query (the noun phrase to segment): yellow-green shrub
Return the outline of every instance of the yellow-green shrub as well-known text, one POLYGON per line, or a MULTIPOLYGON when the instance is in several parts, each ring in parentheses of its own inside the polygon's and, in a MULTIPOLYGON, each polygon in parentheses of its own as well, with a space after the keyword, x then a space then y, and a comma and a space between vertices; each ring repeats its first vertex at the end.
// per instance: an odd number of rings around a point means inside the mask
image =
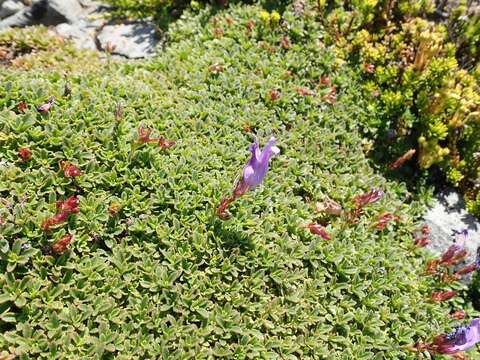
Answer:
POLYGON ((370 99, 369 110, 375 114, 364 126, 365 132, 378 140, 378 150, 386 154, 385 161, 390 161, 403 153, 407 148, 417 148, 417 165, 423 169, 429 169, 433 166, 442 170, 446 181, 455 186, 462 188, 471 199, 475 198, 478 191, 474 184, 478 176, 479 164, 471 155, 479 150, 480 131, 478 124, 480 113, 480 98, 478 68, 471 68, 477 62, 480 33, 480 22, 464 2, 460 2, 455 9, 440 8, 435 14, 433 1, 416 2, 412 1, 371 1, 367 2, 354 2, 348 8, 341 2, 329 2, 320 7, 320 19, 329 32, 326 42, 340 49, 344 58, 357 67, 362 80, 363 93, 370 99), (442 21, 432 21, 438 12, 448 11, 450 16, 442 21))

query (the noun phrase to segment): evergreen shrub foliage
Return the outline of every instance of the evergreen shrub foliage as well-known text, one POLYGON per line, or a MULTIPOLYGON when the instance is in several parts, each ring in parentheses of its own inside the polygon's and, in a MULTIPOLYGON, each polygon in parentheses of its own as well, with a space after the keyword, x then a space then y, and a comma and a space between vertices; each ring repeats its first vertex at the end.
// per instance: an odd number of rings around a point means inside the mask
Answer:
POLYGON ((364 153, 366 145, 359 134, 358 123, 367 124, 371 114, 352 72, 325 41, 326 34, 312 9, 300 17, 288 9, 281 18, 256 6, 234 6, 210 18, 208 9, 185 13, 170 29, 171 45, 156 58, 143 64, 108 61, 87 70, 74 66, 66 73, 61 66, 46 70, 43 63, 32 63, 33 71, 21 71, 15 67, 0 67, 0 220, 0 350, 25 358, 242 358, 415 359, 418 355, 407 350, 408 346, 449 329, 454 323, 447 314, 464 301, 458 296, 447 304, 430 302, 433 280, 424 274, 424 263, 411 237, 423 208, 402 183, 388 181, 374 170, 364 153), (274 134, 282 153, 273 159, 264 184, 233 203, 231 220, 221 221, 214 214, 221 197, 230 192, 248 157, 254 133, 263 143, 274 134), (316 212, 314 205, 329 196, 347 211, 355 210, 354 196, 370 191, 373 186, 386 192, 383 199, 367 207, 355 223, 343 217, 326 217, 316 212), (48 231, 42 229, 45 220, 56 215, 72 196, 78 196, 78 209, 48 231), (177 141, 174 146, 164 150, 154 143, 139 144, 138 128, 152 129, 152 136, 177 141), (308 232, 302 225, 314 222, 322 223, 332 239, 325 240, 308 232), (379 231, 374 224, 386 211, 399 217, 379 231), (55 244, 69 234, 73 236, 65 251, 55 252, 55 244), (42 114, 35 109, 52 96, 56 99, 49 111, 42 114), (75 166, 82 175, 67 178, 64 164, 75 166), (18 156, 20 147, 32 151, 28 159, 18 156))

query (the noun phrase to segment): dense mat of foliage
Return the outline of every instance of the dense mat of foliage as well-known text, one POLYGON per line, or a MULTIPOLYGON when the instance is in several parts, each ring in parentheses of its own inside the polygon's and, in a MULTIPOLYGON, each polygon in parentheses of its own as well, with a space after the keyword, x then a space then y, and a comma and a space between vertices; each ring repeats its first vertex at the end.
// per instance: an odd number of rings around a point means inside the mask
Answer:
POLYGON ((289 26, 280 27, 277 15, 254 7, 237 7, 209 18, 206 10, 196 15, 189 13, 171 29, 172 44, 157 58, 143 65, 108 62, 89 71, 73 66, 67 75, 62 68, 24 72, 13 68, 1 68, 0 101, 0 349, 27 358, 205 358, 214 356, 236 358, 289 358, 395 359, 418 358, 405 347, 449 329, 454 322, 448 313, 463 303, 460 297, 451 300, 452 307, 430 301, 433 281, 422 274, 425 266, 413 242, 414 221, 422 209, 403 184, 387 181, 373 169, 365 156, 357 124, 368 121, 367 102, 359 96, 353 75, 321 41, 325 34, 312 16, 296 18, 290 10, 283 15, 289 26), (265 184, 236 202, 231 208, 232 218, 222 222, 214 214, 221 197, 229 193, 247 158, 253 132, 264 142, 274 133, 282 153, 273 159, 265 184), (356 223, 341 217, 324 218, 315 212, 315 203, 329 196, 348 210, 354 208, 354 196, 369 191, 373 186, 385 190, 385 198, 367 207, 356 223), (153 129, 152 136, 177 141, 174 146, 164 150, 153 143, 138 144, 138 128, 153 129), (332 238, 327 241, 308 233, 301 225, 321 221, 332 238), (375 225, 385 211, 400 217, 380 231, 375 225), (68 216, 45 232, 45 220, 65 211, 68 216), (53 95, 56 101, 48 112, 40 113, 34 107, 45 103, 53 95), (74 236, 65 250, 65 235, 74 236), (71 196, 79 196, 78 211, 71 196))
POLYGON ((78 51, 73 44, 65 40, 50 30, 43 26, 30 27, 27 31, 20 31, 13 29, 0 32, 0 64, 5 65, 12 65, 17 68, 21 68, 27 70, 36 67, 46 68, 51 67, 61 68, 64 72, 80 67, 85 70, 90 70, 97 66, 98 53, 91 51, 78 51))

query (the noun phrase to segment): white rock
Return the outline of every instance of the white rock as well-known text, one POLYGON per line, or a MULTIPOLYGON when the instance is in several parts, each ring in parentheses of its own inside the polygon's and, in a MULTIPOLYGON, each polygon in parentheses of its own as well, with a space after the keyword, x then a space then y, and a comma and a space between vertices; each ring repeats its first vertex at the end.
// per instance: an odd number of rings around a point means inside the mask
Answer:
POLYGON ((447 190, 436 196, 434 203, 425 216, 424 220, 431 230, 430 238, 432 242, 428 247, 432 252, 438 255, 442 253, 452 244, 454 239, 453 230, 459 231, 464 229, 468 229, 468 238, 465 247, 469 254, 467 260, 467 264, 475 260, 477 249, 480 245, 480 222, 472 215, 467 212, 465 206, 462 196, 453 190, 447 190))

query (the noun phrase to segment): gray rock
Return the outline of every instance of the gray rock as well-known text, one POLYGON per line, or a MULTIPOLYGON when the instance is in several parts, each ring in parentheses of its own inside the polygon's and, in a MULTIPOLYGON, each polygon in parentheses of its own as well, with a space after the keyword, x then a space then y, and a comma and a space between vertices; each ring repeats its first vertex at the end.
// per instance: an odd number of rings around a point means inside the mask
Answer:
POLYGON ((466 262, 469 263, 475 260, 477 248, 480 246, 480 224, 478 220, 467 212, 465 206, 462 196, 453 190, 447 190, 437 195, 433 205, 424 217, 425 222, 431 228, 430 238, 432 242, 428 247, 434 254, 438 255, 444 252, 454 241, 453 230, 459 231, 464 229, 468 229, 468 237, 465 246, 469 254, 466 262))
POLYGON ((53 16, 57 15, 60 19, 61 18, 65 19, 62 22, 74 23, 78 21, 82 18, 83 12, 82 14, 83 9, 78 0, 48 0, 48 12, 53 16))
POLYGON ((105 26, 97 36, 98 41, 102 49, 110 52, 114 54, 121 55, 131 59, 148 57, 155 54, 155 49, 159 42, 156 32, 156 26, 150 23, 130 23, 132 24, 109 25, 105 26))
POLYGON ((22 2, 18 1, 10 0, 6 0, 1 4, 0 11, 0 18, 4 18, 12 15, 24 9, 26 7, 25 6, 22 2))
POLYGON ((80 20, 82 16, 82 8, 78 0, 40 0, 18 12, 0 21, 0 30, 10 27, 21 27, 40 24, 47 25, 56 25, 67 22, 70 23, 74 23, 80 20))
POLYGON ((63 23, 55 27, 55 31, 62 37, 67 39, 72 40, 76 47, 80 49, 98 50, 94 39, 95 35, 95 28, 90 27, 87 23, 81 21, 81 22, 74 24, 63 23))
POLYGON ((11 27, 22 27, 30 25, 34 25, 35 23, 30 15, 29 7, 24 9, 0 21, 0 31, 3 30, 7 29, 11 27))

